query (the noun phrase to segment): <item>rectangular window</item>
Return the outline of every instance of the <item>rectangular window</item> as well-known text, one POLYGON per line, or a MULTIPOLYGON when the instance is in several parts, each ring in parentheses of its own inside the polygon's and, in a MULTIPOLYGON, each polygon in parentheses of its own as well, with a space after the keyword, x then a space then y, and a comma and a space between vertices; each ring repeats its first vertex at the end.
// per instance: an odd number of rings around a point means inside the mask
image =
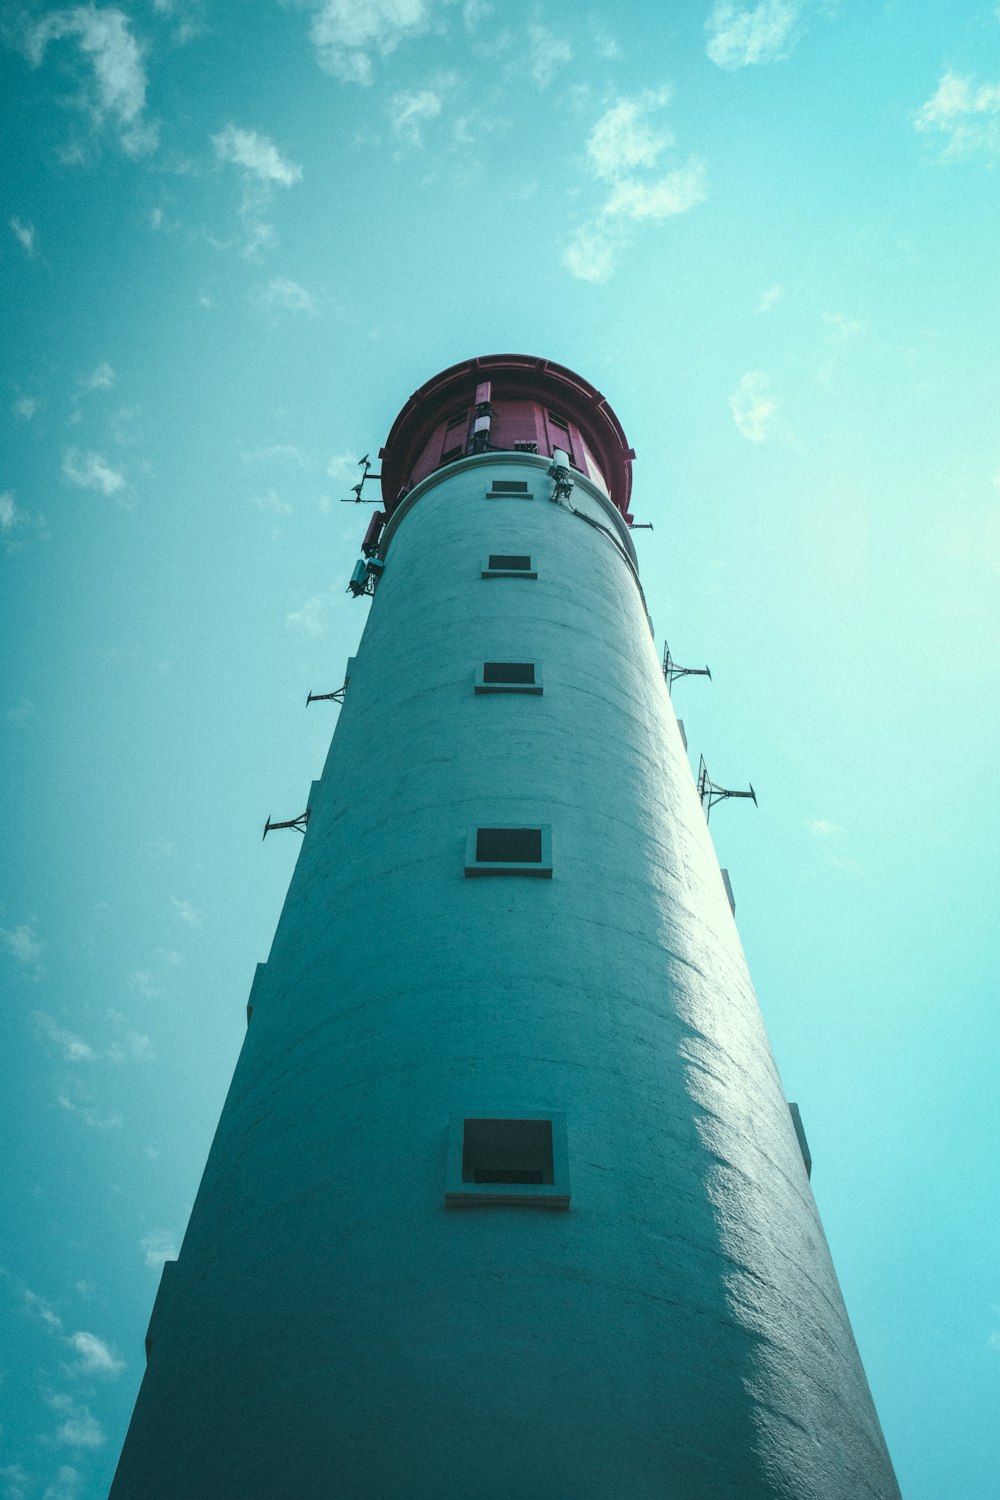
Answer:
POLYGON ((439 467, 458 460, 464 456, 464 448, 461 446, 456 446, 446 450, 442 454, 439 467))
POLYGON ((532 453, 537 453, 537 441, 531 440, 518 440, 513 443, 514 451, 532 453))
POLYGON ((527 494, 529 490, 527 481, 494 480, 491 485, 491 494, 527 494))
POLYGON ((489 1117, 452 1116, 449 1137, 446 1202, 449 1206, 502 1205, 567 1208, 570 1200, 565 1118, 561 1113, 537 1114, 524 1111, 516 1114, 499 1112, 489 1117))
POLYGON ((518 577, 532 579, 537 579, 537 572, 532 565, 531 555, 497 554, 489 554, 486 566, 482 571, 482 577, 518 577))
POLYGON ((547 825, 528 827, 501 825, 487 827, 479 826, 470 828, 467 837, 465 872, 466 877, 496 875, 524 875, 552 878, 551 828, 547 825))
POLYGON ((549 411, 546 415, 551 449, 560 448, 566 452, 571 463, 575 462, 570 430, 568 424, 564 419, 549 411))
POLYGON ((476 671, 475 693, 518 692, 539 695, 543 693, 540 666, 534 662, 484 662, 476 671))

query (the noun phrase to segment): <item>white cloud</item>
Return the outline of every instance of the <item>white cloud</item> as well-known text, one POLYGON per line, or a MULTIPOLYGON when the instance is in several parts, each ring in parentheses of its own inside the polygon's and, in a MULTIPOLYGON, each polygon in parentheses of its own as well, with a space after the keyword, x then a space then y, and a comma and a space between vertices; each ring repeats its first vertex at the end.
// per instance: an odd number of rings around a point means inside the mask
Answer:
POLYGON ((683 213, 707 198, 707 182, 704 164, 693 158, 688 164, 651 183, 628 179, 616 183, 602 211, 608 217, 624 216, 634 220, 650 218, 660 219, 683 213))
POLYGON ((23 223, 18 217, 12 217, 9 221, 9 225, 28 257, 34 256, 35 251, 35 230, 33 225, 29 223, 23 223))
POLYGON ((73 1063, 97 1060, 98 1054, 85 1040, 61 1026, 47 1013, 40 1011, 33 1011, 30 1018, 38 1031, 59 1048, 65 1060, 73 1063))
POLYGON ((80 1493, 81 1476, 75 1468, 69 1465, 61 1465, 44 1492, 41 1500, 77 1500, 80 1493))
POLYGON ((87 391, 110 388, 113 384, 115 379, 115 373, 108 361, 101 361, 89 375, 82 377, 79 383, 82 390, 87 391))
POLYGON ((0 494, 0 530, 8 532, 14 529, 17 513, 13 493, 8 491, 0 494))
POLYGON ((155 978, 149 971, 141 969, 134 969, 128 973, 127 983, 130 990, 144 999, 154 999, 161 993, 155 978))
POLYGON ((61 1445, 84 1449, 95 1449, 103 1445, 105 1438, 99 1422, 85 1405, 76 1403, 69 1395, 51 1394, 46 1397, 47 1403, 62 1419, 55 1434, 55 1442, 61 1445))
POLYGON ((257 509, 263 513, 275 515, 289 515, 293 513, 292 506, 273 489, 269 489, 264 494, 255 496, 253 502, 257 509))
POLYGON ((310 637, 319 637, 325 633, 329 616, 335 601, 339 596, 332 590, 324 594, 316 595, 305 601, 299 609, 286 615, 286 628, 297 630, 310 637))
POLYGON ((309 291, 291 278, 283 277, 276 277, 271 279, 261 293, 261 302, 267 308, 314 315, 316 311, 315 301, 309 291))
POLYGON ((808 826, 810 831, 815 837, 822 839, 837 837, 844 832, 843 828, 834 822, 824 819, 811 820, 808 826))
POLYGON ((430 24, 431 8, 427 0, 297 0, 307 8, 315 11, 310 29, 310 35, 322 69, 345 81, 366 85, 373 83, 374 74, 373 60, 375 56, 387 56, 405 40, 422 32, 430 24))
POLYGON ((761 314, 769 312, 774 305, 783 297, 783 288, 780 284, 776 284, 762 293, 757 305, 756 311, 761 314))
POLYGON ((175 912, 186 925, 193 927, 199 926, 203 919, 203 913, 195 909, 190 902, 171 896, 170 902, 175 912))
MULTIPOLYGON (((31 967, 38 963, 43 945, 38 938, 33 923, 19 925, 13 928, 0 928, 0 943, 7 952, 21 964, 27 967, 31 967)), ((9 720, 13 711, 8 711, 9 720)))
POLYGON ((51 1332, 56 1333, 62 1332, 62 1320, 47 1300, 30 1290, 30 1288, 24 1288, 23 1297, 25 1305, 32 1314, 40 1319, 51 1332))
POLYGON ((92 452, 83 453, 75 447, 65 452, 62 468, 63 475, 71 482, 83 488, 100 490, 105 496, 111 496, 123 488, 126 482, 124 473, 115 470, 104 457, 92 452))
POLYGON ((410 146, 417 147, 423 144, 422 127, 428 120, 438 117, 442 110, 441 96, 436 90, 429 88, 414 92, 400 92, 394 95, 390 104, 390 121, 393 132, 398 138, 410 146))
POLYGON ((68 1338, 67 1343, 80 1356, 78 1366, 81 1373, 90 1374, 113 1375, 120 1373, 125 1367, 124 1361, 117 1357, 103 1340, 96 1335, 85 1331, 78 1331, 68 1338))
POLYGON ((31 421, 36 413, 38 409, 39 404, 36 398, 28 397, 21 397, 15 403, 13 408, 16 415, 20 420, 27 421, 31 421))
POLYGON ((44 515, 38 514, 31 514, 16 505, 14 492, 6 491, 0 494, 0 539, 6 552, 12 553, 22 549, 30 533, 34 532, 43 539, 47 539, 49 535, 44 515))
POLYGON ((777 401, 771 393, 770 378, 762 372, 750 372, 743 377, 737 390, 730 398, 730 405, 735 422, 742 435, 752 442, 761 443, 765 441, 769 433, 771 423, 777 409, 777 401))
POLYGON ((88 1128, 103 1132, 108 1130, 121 1128, 124 1122, 121 1116, 116 1113, 102 1117, 89 1103, 79 1103, 72 1100, 65 1094, 60 1094, 57 1099, 61 1108, 70 1113, 78 1115, 88 1128))
POLYGON ((144 1256, 145 1264, 152 1269, 162 1266, 166 1261, 176 1259, 179 1253, 173 1235, 168 1231, 160 1229, 151 1231, 140 1240, 139 1247, 144 1256))
POLYGON ((914 115, 914 126, 918 131, 927 132, 938 131, 944 136, 943 158, 947 160, 981 154, 993 159, 1000 157, 1000 83, 974 84, 972 79, 959 76, 949 70, 942 76, 935 94, 914 115))
POLYGON ((737 5, 721 0, 713 8, 706 22, 709 37, 706 49, 708 57, 723 69, 732 70, 749 65, 778 61, 787 56, 794 42, 794 31, 802 8, 798 0, 763 0, 753 8, 737 5))
POLYGON ((551 83, 558 69, 567 65, 572 59, 573 54, 571 45, 565 38, 558 36, 547 27, 540 24, 529 24, 528 29, 529 55, 529 72, 540 89, 546 89, 551 83))
POLYGON ((868 330, 868 325, 866 320, 851 317, 841 312, 822 314, 822 320, 829 330, 827 337, 830 342, 839 343, 866 334, 868 330))
POLYGON ((563 263, 574 277, 594 283, 606 281, 614 271, 617 253, 630 241, 629 225, 646 220, 655 221, 684 213, 708 197, 706 166, 695 156, 684 165, 657 176, 648 175, 659 169, 661 155, 675 144, 672 131, 654 123, 651 117, 671 100, 670 89, 662 88, 616 102, 595 124, 586 142, 587 158, 597 180, 604 184, 607 195, 595 218, 578 226, 563 254, 563 263))
POLYGON ((27 52, 31 63, 40 65, 50 42, 73 36, 93 68, 95 92, 89 103, 92 116, 99 125, 108 114, 117 118, 121 144, 129 154, 140 155, 156 146, 156 130, 141 119, 145 106, 146 80, 142 48, 129 29, 129 18, 116 7, 99 8, 94 5, 81 6, 55 11, 41 19, 27 35, 27 52))
POLYGON ((595 125, 587 141, 587 155, 597 175, 604 180, 614 180, 638 167, 654 168, 663 150, 674 143, 673 133, 668 130, 653 128, 648 118, 650 113, 665 106, 670 101, 670 90, 665 88, 630 99, 621 100, 602 115, 595 125))
POLYGON ((563 263, 576 278, 594 283, 605 282, 612 275, 615 265, 615 246, 601 229, 593 226, 583 226, 578 228, 563 255, 563 263))
POLYGON ((3 1492, 4 1500, 27 1500, 35 1489, 36 1485, 35 1478, 25 1470, 20 1463, 0 1466, 0 1482, 4 1487, 3 1492))
POLYGON ((268 137, 253 130, 244 130, 229 122, 223 130, 211 138, 216 154, 220 160, 239 166, 259 181, 289 186, 302 179, 302 167, 286 160, 268 137))

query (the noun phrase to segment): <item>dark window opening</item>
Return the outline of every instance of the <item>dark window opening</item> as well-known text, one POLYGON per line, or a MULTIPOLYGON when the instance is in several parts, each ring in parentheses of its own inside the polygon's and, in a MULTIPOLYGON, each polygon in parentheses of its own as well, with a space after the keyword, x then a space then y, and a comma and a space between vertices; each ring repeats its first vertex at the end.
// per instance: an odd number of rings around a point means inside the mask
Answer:
POLYGON ((462 1161, 462 1182, 478 1184, 552 1185, 554 1180, 552 1120, 482 1119, 465 1119, 464 1126, 462 1161))
POLYGON ((455 461, 464 456, 464 448, 461 446, 455 446, 443 452, 441 459, 441 466, 455 461))
POLYGON ((485 662, 483 666, 483 682, 487 684, 524 684, 533 685, 535 681, 535 664, 531 662, 485 662))
POLYGON ((491 484, 491 489, 494 494, 501 493, 522 494, 528 492, 529 487, 527 481, 516 481, 496 480, 491 484))
POLYGON ((531 559, 529 555, 505 555, 491 554, 489 557, 488 566, 490 570, 517 571, 531 571, 531 559))
POLYGON ((536 440, 516 440, 513 445, 514 451, 532 453, 537 453, 538 446, 536 440))
POLYGON ((445 428, 450 429, 464 423, 468 415, 468 409, 464 408, 453 413, 448 419, 445 428))
POLYGON ((476 840, 476 862, 520 864, 542 863, 542 832, 540 828, 478 828, 476 840))

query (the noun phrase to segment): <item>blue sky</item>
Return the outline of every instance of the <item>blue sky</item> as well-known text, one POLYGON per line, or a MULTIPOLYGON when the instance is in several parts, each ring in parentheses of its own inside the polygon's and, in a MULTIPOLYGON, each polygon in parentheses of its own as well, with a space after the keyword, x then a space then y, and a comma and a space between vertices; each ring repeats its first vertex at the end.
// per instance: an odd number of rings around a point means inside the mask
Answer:
POLYGON ((1000 160, 1000 9, 969 3, 629 3, 613 8, 455 0, 137 0, 129 5, 4 5, 0 48, 6 119, 0 234, 7 309, 0 409, 0 559, 3 878, 0 917, 6 1163, 0 1188, 0 1500, 98 1500, 106 1492, 140 1377, 143 1335, 161 1264, 178 1246, 239 1046, 254 963, 265 958, 298 846, 295 833, 259 840, 264 819, 301 813, 338 710, 304 697, 339 685, 369 607, 344 592, 369 512, 339 502, 412 389, 442 367, 475 353, 525 350, 565 363, 605 390, 635 447, 636 540, 659 645, 715 676, 678 683, 674 703, 717 782, 756 785, 760 803, 719 806, 711 822, 781 1072, 811 1140, 815 1191, 906 1500, 983 1500, 1000 1472, 995 995, 1000 437, 998 417, 997 165, 1000 160))

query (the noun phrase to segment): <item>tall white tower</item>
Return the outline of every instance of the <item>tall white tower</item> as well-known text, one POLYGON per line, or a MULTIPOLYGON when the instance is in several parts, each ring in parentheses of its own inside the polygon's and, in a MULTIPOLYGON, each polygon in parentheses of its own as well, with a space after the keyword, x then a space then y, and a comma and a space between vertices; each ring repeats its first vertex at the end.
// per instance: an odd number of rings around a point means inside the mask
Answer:
POLYGON ((627 516, 632 452, 604 397, 574 373, 544 360, 504 355, 468 361, 430 380, 405 405, 381 454, 385 513, 373 522, 353 588, 376 590, 322 778, 311 790, 307 831, 270 956, 253 983, 248 1032, 178 1261, 166 1266, 150 1325, 148 1365, 111 1494, 115 1500, 891 1500, 899 1496, 650 632, 627 516))

